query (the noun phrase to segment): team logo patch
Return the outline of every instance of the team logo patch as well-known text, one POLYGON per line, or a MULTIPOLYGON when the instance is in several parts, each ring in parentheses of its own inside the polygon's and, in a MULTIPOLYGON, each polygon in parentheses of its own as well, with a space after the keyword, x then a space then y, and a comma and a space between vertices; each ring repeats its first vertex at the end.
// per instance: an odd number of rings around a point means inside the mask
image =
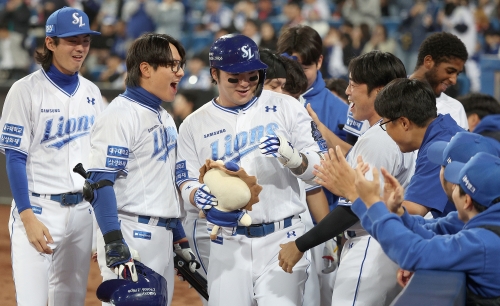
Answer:
POLYGON ((42 213, 42 207, 36 206, 31 206, 33 213, 36 214, 41 215, 42 213))
POLYGON ((22 136, 23 135, 24 127, 22 126, 11 124, 6 123, 4 126, 3 131, 4 132, 10 134, 22 136))
POLYGON ((151 232, 148 232, 135 230, 133 232, 133 237, 136 238, 140 239, 151 240, 151 232))
POLYGON ((73 12, 72 18, 73 16, 73 20, 72 24, 79 25, 77 26, 82 27, 86 25, 87 24, 83 23, 83 17, 78 15, 80 14, 76 12, 74 14, 73 12))
POLYGON ((2 144, 13 147, 19 147, 21 142, 21 138, 11 136, 4 134, 2 134, 0 140, 0 144, 2 144))
POLYGON ((51 34, 51 33, 55 32, 55 25, 46 25, 46 32, 47 34, 51 34))
POLYGON ((129 156, 129 149, 125 147, 113 146, 108 146, 107 151, 107 155, 110 156, 126 158, 130 157, 129 156))
POLYGON ((244 46, 240 48, 243 53, 242 57, 244 58, 251 59, 254 57, 254 54, 253 54, 250 46, 244 46))

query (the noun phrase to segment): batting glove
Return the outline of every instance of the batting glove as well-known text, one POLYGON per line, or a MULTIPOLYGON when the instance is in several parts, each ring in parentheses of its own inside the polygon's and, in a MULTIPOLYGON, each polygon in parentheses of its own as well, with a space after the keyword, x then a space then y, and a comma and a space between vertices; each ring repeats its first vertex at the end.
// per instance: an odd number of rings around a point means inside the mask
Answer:
POLYGON ((213 207, 218 205, 218 203, 217 199, 214 195, 210 193, 210 189, 204 184, 198 188, 194 195, 194 201, 196 205, 199 209, 209 209, 213 207))
POLYGON ((280 135, 281 136, 268 136, 260 138, 260 144, 259 146, 261 153, 269 157, 275 157, 285 166, 292 169, 299 167, 302 163, 302 156, 292 145, 285 137, 280 135))
POLYGON ((112 268, 117 275, 125 279, 130 278, 135 282, 139 281, 138 280, 137 272, 129 249, 127 245, 123 239, 110 242, 105 245, 105 249, 106 265, 110 268, 112 268))
POLYGON ((324 268, 321 273, 327 274, 332 272, 335 271, 338 266, 338 258, 337 253, 338 247, 337 249, 336 243, 333 239, 329 239, 331 240, 326 241, 324 246, 323 253, 323 257, 324 268))
POLYGON ((188 263, 190 271, 193 273, 201 266, 199 262, 196 259, 196 258, 189 245, 189 242, 185 241, 185 242, 176 243, 173 245, 175 254, 176 254, 181 257, 188 263))

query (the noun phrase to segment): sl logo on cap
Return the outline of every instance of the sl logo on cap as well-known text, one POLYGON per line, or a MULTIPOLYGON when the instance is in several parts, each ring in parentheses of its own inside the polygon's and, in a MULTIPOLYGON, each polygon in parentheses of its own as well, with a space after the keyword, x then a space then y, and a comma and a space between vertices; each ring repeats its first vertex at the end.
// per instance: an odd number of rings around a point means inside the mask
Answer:
POLYGON ((241 51, 244 53, 242 57, 245 58, 246 58, 250 59, 254 57, 254 54, 253 54, 250 46, 243 46, 242 48, 241 46, 241 51))
POLYGON ((85 26, 85 23, 83 23, 83 17, 78 15, 80 14, 76 12, 74 14, 73 12, 72 18, 73 16, 73 20, 72 24, 78 24, 80 28, 81 27, 85 26))

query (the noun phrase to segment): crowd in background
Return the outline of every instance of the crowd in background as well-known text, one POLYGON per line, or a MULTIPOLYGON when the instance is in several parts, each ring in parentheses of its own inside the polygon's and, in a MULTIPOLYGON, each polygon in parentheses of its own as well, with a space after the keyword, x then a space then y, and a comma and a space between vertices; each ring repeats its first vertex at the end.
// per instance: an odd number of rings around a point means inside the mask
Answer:
POLYGON ((32 55, 36 49, 42 47, 45 36, 44 24, 51 13, 65 5, 82 9, 88 14, 92 28, 103 34, 93 38, 91 51, 81 72, 86 77, 103 87, 120 89, 124 88, 125 60, 126 51, 131 42, 145 32, 166 33, 180 40, 188 51, 186 74, 180 85, 180 89, 210 89, 212 85, 208 69, 208 48, 215 39, 227 33, 239 32, 251 38, 262 48, 275 49, 279 31, 284 27, 300 24, 309 25, 322 35, 324 46, 324 58, 321 70, 325 78, 347 78, 347 67, 351 58, 375 49, 393 53, 402 59, 409 74, 414 70, 419 46, 428 34, 438 31, 446 31, 457 35, 466 45, 469 56, 466 66, 466 74, 459 80, 460 92, 450 94, 455 97, 459 93, 480 92, 480 78, 479 57, 486 54, 500 56, 500 0, 341 0, 245 0, 241 1, 229 0, 0 0, 0 80, 17 79, 39 68, 32 55))

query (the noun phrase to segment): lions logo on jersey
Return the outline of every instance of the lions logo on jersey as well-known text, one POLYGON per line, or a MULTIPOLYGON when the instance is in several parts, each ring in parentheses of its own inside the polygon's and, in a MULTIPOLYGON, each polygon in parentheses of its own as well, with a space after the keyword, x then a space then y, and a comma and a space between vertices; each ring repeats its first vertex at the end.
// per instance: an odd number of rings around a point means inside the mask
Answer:
POLYGON ((157 161, 161 161, 166 162, 169 152, 174 149, 177 145, 177 130, 173 127, 168 127, 166 128, 162 127, 153 131, 154 145, 153 152, 151 158, 157 158, 157 161))
POLYGON ((71 141, 89 134, 91 128, 95 121, 95 115, 84 115, 77 118, 69 118, 66 120, 65 116, 60 116, 57 120, 57 125, 55 126, 53 117, 45 122, 45 128, 42 140, 41 140, 40 144, 47 143, 47 147, 50 148, 60 149, 71 141))
POLYGON ((265 126, 263 125, 256 126, 248 131, 244 131, 237 134, 236 135, 228 134, 224 136, 224 142, 222 152, 222 156, 219 151, 219 140, 216 140, 210 144, 212 155, 211 159, 216 160, 231 161, 236 163, 240 161, 240 159, 257 149, 260 143, 259 141, 263 136, 276 135, 275 131, 279 129, 278 123, 271 122, 265 126))

